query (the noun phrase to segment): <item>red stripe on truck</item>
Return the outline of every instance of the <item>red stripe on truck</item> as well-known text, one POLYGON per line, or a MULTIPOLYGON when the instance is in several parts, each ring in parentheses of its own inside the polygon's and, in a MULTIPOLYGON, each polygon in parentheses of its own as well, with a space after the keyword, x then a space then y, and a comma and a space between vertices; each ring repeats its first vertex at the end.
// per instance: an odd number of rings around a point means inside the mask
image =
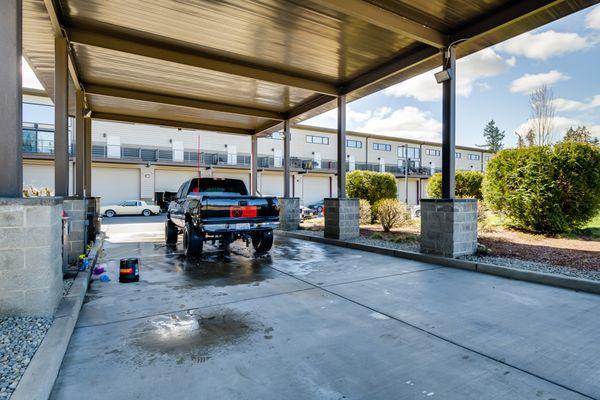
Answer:
POLYGON ((230 217, 233 218, 252 218, 257 217, 257 206, 233 206, 231 207, 230 208, 230 217))

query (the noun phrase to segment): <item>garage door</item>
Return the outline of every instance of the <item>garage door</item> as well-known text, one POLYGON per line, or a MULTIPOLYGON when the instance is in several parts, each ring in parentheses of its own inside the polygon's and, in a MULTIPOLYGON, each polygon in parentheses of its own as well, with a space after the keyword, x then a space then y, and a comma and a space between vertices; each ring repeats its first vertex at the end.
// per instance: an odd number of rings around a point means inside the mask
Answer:
POLYGON ((262 173, 259 177, 259 190, 262 195, 267 195, 276 196, 280 197, 283 196, 283 175, 273 175, 262 173))
POLYGON ((324 199, 330 197, 330 181, 329 176, 314 176, 304 175, 302 179, 303 190, 303 200, 305 205, 310 205, 316 202, 324 199))
POLYGON ((250 191, 250 184, 249 173, 220 171, 214 171, 213 173, 213 177, 217 178, 238 179, 243 181, 247 189, 249 193, 250 191))
MULTIPOLYGON (((409 179, 408 184, 408 204, 413 205, 417 204, 418 181, 409 179)), ((398 199, 404 203, 406 199, 405 192, 405 183, 404 179, 398 179, 397 182, 398 188, 397 186, 398 199)))
POLYGON ((135 200, 140 198, 140 169, 110 168, 98 168, 96 167, 92 169, 92 189, 94 196, 101 196, 101 204, 113 204, 130 199, 135 200))
POLYGON ((29 187, 31 186, 38 189, 48 188, 54 191, 54 170, 53 166, 49 165, 23 165, 23 187, 29 187))
POLYGON ((192 170, 188 171, 165 170, 155 169, 155 192, 162 192, 166 191, 173 192, 177 192, 180 186, 186 181, 193 178, 196 178, 198 175, 197 171, 192 170))

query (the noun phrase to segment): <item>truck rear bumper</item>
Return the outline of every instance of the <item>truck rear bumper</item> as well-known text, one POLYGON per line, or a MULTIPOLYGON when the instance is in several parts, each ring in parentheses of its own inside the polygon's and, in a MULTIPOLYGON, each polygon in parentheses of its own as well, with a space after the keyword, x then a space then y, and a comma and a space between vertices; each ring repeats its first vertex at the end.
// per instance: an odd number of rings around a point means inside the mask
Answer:
POLYGON ((260 223, 240 223, 218 224, 206 224, 202 226, 202 230, 210 234, 235 233, 250 231, 262 230, 275 229, 279 226, 279 222, 262 222, 260 223))

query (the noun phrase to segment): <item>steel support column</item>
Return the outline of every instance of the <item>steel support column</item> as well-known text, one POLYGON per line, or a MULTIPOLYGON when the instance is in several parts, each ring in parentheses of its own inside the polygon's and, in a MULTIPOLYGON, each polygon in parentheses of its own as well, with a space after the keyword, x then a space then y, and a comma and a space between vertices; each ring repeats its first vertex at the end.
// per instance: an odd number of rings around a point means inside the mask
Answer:
POLYGON ((290 198, 290 142, 291 138, 290 127, 290 120, 284 120, 284 127, 283 131, 284 137, 284 161, 283 159, 284 167, 284 198, 290 198))
POLYGON ((345 191, 346 183, 346 95, 339 95, 337 101, 337 109, 338 113, 337 118, 338 122, 337 143, 337 178, 338 198, 346 198, 346 189, 345 191))
POLYGON ((455 109, 456 105, 455 101, 456 93, 456 61, 454 48, 451 47, 443 52, 443 69, 449 72, 450 78, 443 82, 442 115, 442 198, 449 199, 455 197, 455 109))
POLYGON ((252 197, 257 195, 258 179, 258 137, 254 134, 251 138, 251 170, 250 175, 251 173, 250 179, 251 193, 252 197))
POLYGON ((85 165, 85 144, 84 109, 84 94, 82 90, 76 90, 75 129, 75 196, 82 198, 84 197, 85 165))
POLYGON ((84 196, 92 196, 92 119, 86 116, 84 119, 84 185, 84 196))
POLYGON ((0 197, 22 197, 22 103, 22 78, 21 74, 22 40, 22 0, 5 0, 0 3, 0 57, 2 61, 0 65, 0 181, 0 197))
POLYGON ((68 45, 67 40, 63 37, 55 37, 55 55, 54 88, 55 122, 54 147, 55 157, 55 196, 68 196, 69 192, 69 148, 68 125, 68 45))

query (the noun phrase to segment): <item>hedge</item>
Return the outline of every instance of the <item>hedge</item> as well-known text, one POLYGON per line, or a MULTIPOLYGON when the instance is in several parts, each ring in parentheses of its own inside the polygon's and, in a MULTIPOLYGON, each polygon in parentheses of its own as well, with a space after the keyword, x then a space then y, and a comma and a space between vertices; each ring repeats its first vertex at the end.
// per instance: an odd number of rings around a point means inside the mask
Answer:
POLYGON ((539 146, 524 148, 503 150, 489 162, 483 184, 483 195, 488 205, 492 210, 500 212, 508 218, 508 224, 517 228, 544 233, 555 233, 566 232, 582 227, 600 211, 600 148, 586 143, 567 142, 553 146, 539 146))
MULTIPOLYGON (((461 198, 476 198, 481 200, 483 198, 481 189, 484 176, 483 172, 475 171, 456 171, 455 178, 455 196, 461 198)), ((427 193, 430 198, 442 198, 442 193, 441 187, 442 185, 442 177, 441 173, 435 173, 429 180, 427 188, 427 193)))
POLYGON ((347 174, 346 179, 346 190, 349 197, 368 200, 372 208, 378 200, 386 198, 396 198, 397 194, 396 179, 392 174, 388 173, 355 170, 347 174))

